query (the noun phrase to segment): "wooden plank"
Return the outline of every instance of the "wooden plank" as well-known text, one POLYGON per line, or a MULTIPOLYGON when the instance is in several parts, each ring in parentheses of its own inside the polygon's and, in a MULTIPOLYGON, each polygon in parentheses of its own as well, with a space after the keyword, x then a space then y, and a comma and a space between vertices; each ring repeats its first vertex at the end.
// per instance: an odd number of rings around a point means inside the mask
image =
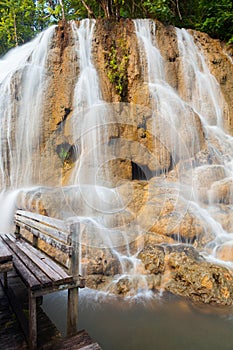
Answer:
MULTIPOLYGON (((10 246, 14 252, 15 253, 14 258, 14 260, 16 255, 17 257, 17 258, 21 260, 21 261, 25 266, 27 270, 31 272, 35 277, 41 285, 41 287, 43 287, 50 286, 52 283, 53 282, 50 277, 45 274, 37 265, 35 265, 32 259, 32 257, 27 256, 22 250, 12 243, 10 243, 10 246)), ((26 276, 23 276, 23 278, 26 278, 26 276)))
POLYGON ((49 217, 36 213, 21 210, 17 210, 16 215, 18 215, 32 219, 37 221, 48 225, 62 231, 67 231, 67 227, 66 223, 62 220, 49 217))
POLYGON ((12 260, 12 255, 8 248, 7 247, 4 243, 0 235, 0 263, 2 262, 6 262, 12 260))
POLYGON ((101 349, 100 345, 96 342, 96 343, 91 344, 83 347, 79 349, 82 350, 101 350, 101 349))
POLYGON ((94 350, 101 350, 101 348, 97 342, 92 339, 88 333, 84 330, 82 330, 75 334, 74 336, 64 339, 60 345, 59 349, 62 350, 75 350, 79 349, 94 350))
POLYGON ((56 264, 54 269, 47 265, 45 259, 44 261, 43 257, 39 258, 34 252, 33 247, 27 247, 24 242, 18 242, 17 240, 16 245, 26 256, 28 256, 31 261, 46 275, 54 282, 62 282, 66 283, 72 281, 72 277, 69 275, 67 273, 65 277, 61 277, 59 273, 58 274, 56 269, 60 267, 56 264))
POLYGON ((42 296, 58 291, 61 291, 70 289, 75 287, 79 287, 80 283, 79 281, 74 284, 73 283, 59 284, 54 284, 51 286, 47 287, 43 289, 33 290, 33 294, 35 297, 42 296))
POLYGON ((51 236, 57 240, 61 241, 64 243, 68 243, 69 239, 69 235, 68 232, 64 232, 56 228, 48 226, 48 225, 30 218, 30 219, 26 217, 19 215, 15 215, 15 223, 21 225, 21 223, 25 224, 32 227, 32 228, 36 228, 39 231, 46 233, 46 234, 51 236))
POLYGON ((23 280, 26 285, 33 290, 41 288, 41 285, 34 275, 29 271, 27 269, 17 256, 14 256, 14 265, 16 270, 19 274, 23 280))
POLYGON ((25 242, 24 245, 34 253, 39 259, 43 259, 44 262, 53 269, 60 275, 60 277, 65 279, 66 278, 72 276, 66 272, 65 271, 65 270, 50 258, 43 253, 39 250, 31 246, 30 243, 25 242))
POLYGON ((52 283, 51 279, 50 279, 36 266, 33 263, 28 256, 25 255, 16 245, 11 239, 12 237, 6 235, 6 239, 5 241, 14 254, 13 261, 15 267, 18 272, 27 285, 32 289, 38 289, 51 285, 52 283))
POLYGON ((42 240, 53 247, 60 250, 65 254, 70 255, 72 250, 71 246, 63 243, 59 242, 51 237, 38 230, 27 225, 23 223, 20 223, 20 226, 25 229, 32 233, 34 235, 42 240))
POLYGON ((8 234, 8 238, 12 241, 13 246, 11 247, 17 255, 21 260, 25 258, 25 264, 30 270, 45 287, 51 283, 55 283, 64 284, 73 282, 73 276, 66 274, 64 270, 63 271, 62 276, 58 273, 62 270, 60 266, 59 267, 56 263, 50 264, 54 267, 52 269, 51 266, 47 265, 46 261, 50 261, 48 257, 46 260, 46 256, 42 253, 38 256, 36 248, 33 247, 29 244, 23 241, 19 241, 14 239, 15 238, 8 234), (14 244, 18 248, 18 252, 14 248, 14 244))

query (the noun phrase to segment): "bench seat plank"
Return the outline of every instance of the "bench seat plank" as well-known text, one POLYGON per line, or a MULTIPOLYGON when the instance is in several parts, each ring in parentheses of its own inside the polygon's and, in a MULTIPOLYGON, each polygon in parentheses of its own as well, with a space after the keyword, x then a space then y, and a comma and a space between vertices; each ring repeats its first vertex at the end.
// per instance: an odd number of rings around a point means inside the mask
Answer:
MULTIPOLYGON (((32 259, 33 258, 28 256, 11 240, 10 235, 7 235, 5 241, 6 242, 13 253, 13 259, 14 265, 17 270, 18 266, 18 262, 20 261, 25 267, 29 272, 29 273, 35 277, 34 287, 37 288, 41 288, 40 285, 45 287, 53 285, 52 284, 52 280, 37 266, 33 263, 32 259), (17 256, 17 262, 14 261, 17 256)), ((25 275, 25 281, 27 278, 28 274, 25 275)), ((21 268, 21 263, 20 266, 21 268)))
POLYGON ((46 284, 46 286, 53 284, 64 284, 69 283, 73 281, 73 277, 65 272, 60 266, 51 260, 44 254, 41 251, 39 255, 39 251, 25 241, 16 240, 10 233, 7 237, 11 243, 9 243, 11 247, 21 260, 24 259, 23 253, 25 256, 25 264, 37 278, 42 284, 46 284), (16 252, 16 246, 19 249, 16 252), (51 264, 47 264, 50 260, 51 264))
MULTIPOLYGON (((38 281, 36 278, 26 267, 17 256, 14 256, 14 260, 13 258, 15 268, 27 286, 33 290, 38 288, 38 281)), ((40 284, 39 285, 40 287, 40 284)))
POLYGON ((1 237, 1 234, 0 237, 0 263, 7 262, 7 261, 11 261, 12 259, 12 255, 8 248, 7 247, 4 243, 4 242, 1 237))
POLYGON ((26 256, 28 256, 31 260, 33 264, 37 267, 46 275, 51 279, 53 283, 70 282, 72 281, 72 276, 67 275, 65 278, 61 277, 56 271, 56 269, 52 269, 49 265, 47 265, 43 258, 40 258, 36 255, 34 253, 32 250, 33 249, 28 249, 28 247, 26 247, 24 242, 16 242, 16 246, 18 246, 22 252, 24 252, 26 256))
POLYGON ((59 274, 61 278, 65 279, 69 277, 71 276, 69 274, 65 272, 64 268, 63 268, 57 264, 57 263, 52 260, 42 252, 39 250, 30 245, 29 243, 25 242, 24 245, 34 253, 39 259, 43 259, 44 262, 59 274))

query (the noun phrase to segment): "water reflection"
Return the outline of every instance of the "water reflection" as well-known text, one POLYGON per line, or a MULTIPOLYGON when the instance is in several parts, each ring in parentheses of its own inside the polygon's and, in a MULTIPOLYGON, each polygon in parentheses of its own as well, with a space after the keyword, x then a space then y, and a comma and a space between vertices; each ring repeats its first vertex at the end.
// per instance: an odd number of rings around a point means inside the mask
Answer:
MULTIPOLYGON (((152 350, 156 349, 163 350, 188 350, 233 350, 233 309, 203 305, 197 306, 175 297, 168 295, 161 297, 147 298, 144 296, 126 300, 86 289, 80 292, 79 313, 79 329, 86 329, 93 338, 101 345, 104 350, 152 350)), ((66 292, 49 295, 45 297, 43 307, 46 312, 59 328, 62 333, 65 334, 66 320, 66 292)))

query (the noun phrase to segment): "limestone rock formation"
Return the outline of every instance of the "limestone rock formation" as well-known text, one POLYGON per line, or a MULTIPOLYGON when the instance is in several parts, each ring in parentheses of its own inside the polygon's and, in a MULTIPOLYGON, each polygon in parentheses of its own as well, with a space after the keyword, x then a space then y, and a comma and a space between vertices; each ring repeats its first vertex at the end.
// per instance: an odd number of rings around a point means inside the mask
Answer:
MULTIPOLYGON (((158 107, 160 101, 153 101, 148 82, 146 56, 139 47, 133 21, 128 19, 121 19, 117 21, 97 19, 92 44, 92 61, 98 73, 102 101, 94 107, 97 114, 106 113, 98 135, 99 144, 104 147, 107 157, 93 170, 92 159, 87 160, 88 175, 96 181, 92 186, 72 184, 73 169, 81 163, 80 156, 83 146, 79 136, 76 140, 71 128, 79 128, 79 123, 74 123, 75 88, 80 72, 78 51, 75 46, 75 38, 71 24, 60 23, 56 30, 48 55, 47 70, 47 83, 45 87, 40 142, 41 160, 40 169, 46 169, 41 176, 40 187, 20 190, 17 204, 18 208, 35 211, 64 220, 72 216, 78 216, 83 225, 82 238, 82 265, 87 277, 87 286, 126 296, 136 293, 140 290, 164 290, 199 302, 232 305, 233 295, 233 276, 229 270, 206 261, 198 252, 211 242, 215 249, 216 257, 226 261, 232 261, 232 245, 218 245, 217 232, 233 233, 232 211, 233 197, 233 177, 225 171, 225 164, 230 162, 233 156, 230 135, 221 144, 222 136, 215 132, 215 116, 205 103, 205 95, 203 99, 209 124, 203 122, 202 117, 193 106, 182 99, 187 93, 175 28, 167 27, 156 21, 156 46, 160 52, 166 79, 163 89, 169 87, 168 105, 172 101, 172 118, 167 119, 165 110, 158 107), (209 204, 217 224, 207 219, 206 209, 209 204), (106 247, 104 240, 108 228, 108 239, 113 238, 112 247, 106 247), (119 204, 119 211, 106 211, 115 202, 119 204), (93 202, 92 193, 98 192, 98 201, 93 202), (110 179, 104 180, 106 173, 110 179), (199 203, 201 210, 196 210, 199 203)), ((221 88, 221 97, 225 129, 233 136, 233 74, 232 63, 223 43, 199 32, 189 31, 205 57, 208 67, 221 88)), ((89 115, 88 109, 78 116, 78 122, 89 115)))
POLYGON ((175 294, 188 297, 195 301, 207 303, 215 303, 225 305, 232 305, 233 281, 232 275, 228 269, 200 260, 200 258, 196 259, 191 256, 181 248, 181 252, 173 252, 168 255, 167 260, 168 267, 170 268, 170 272, 169 281, 165 284, 164 288, 169 291, 175 294))

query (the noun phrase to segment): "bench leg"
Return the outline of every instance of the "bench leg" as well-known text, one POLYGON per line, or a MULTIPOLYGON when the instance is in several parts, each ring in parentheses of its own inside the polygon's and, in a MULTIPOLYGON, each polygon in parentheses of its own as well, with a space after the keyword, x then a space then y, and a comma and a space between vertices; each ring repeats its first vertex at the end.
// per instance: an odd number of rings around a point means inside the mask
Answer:
POLYGON ((30 292, 29 297, 29 346, 30 350, 38 349, 37 348, 37 320, 36 301, 36 297, 34 297, 30 292))
POLYGON ((76 287, 77 288, 68 289, 68 296, 67 315, 67 336, 70 336, 76 334, 78 325, 78 288, 76 287))
POLYGON ((4 287, 7 288, 8 288, 8 281, 7 276, 7 272, 4 272, 4 287))

